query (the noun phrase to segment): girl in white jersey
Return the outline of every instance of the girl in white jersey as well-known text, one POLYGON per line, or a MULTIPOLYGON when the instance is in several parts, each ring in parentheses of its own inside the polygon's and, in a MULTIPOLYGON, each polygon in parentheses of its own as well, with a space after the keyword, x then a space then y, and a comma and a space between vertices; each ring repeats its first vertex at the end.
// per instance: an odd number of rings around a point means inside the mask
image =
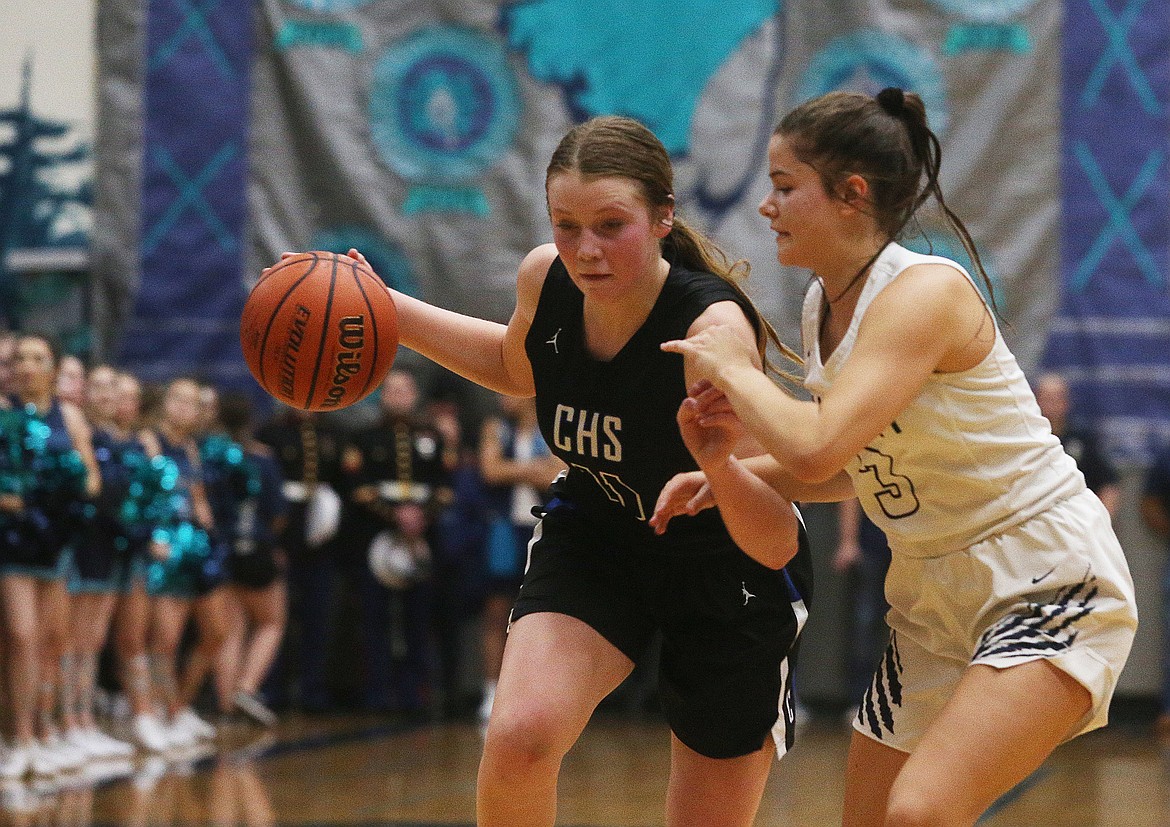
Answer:
MULTIPOLYGON (((964 268, 947 259, 916 254, 893 242, 925 199, 933 194, 985 281, 980 261, 965 227, 946 205, 938 185, 940 151, 919 96, 888 88, 875 97, 836 92, 805 103, 786 116, 771 138, 768 160, 772 189, 759 208, 776 234, 779 262, 814 271, 801 319, 807 387, 815 400, 798 402, 774 385, 752 362, 750 350, 717 326, 662 347, 683 354, 697 382, 678 414, 684 432, 715 434, 745 427, 771 454, 746 464, 780 491, 801 498, 855 495, 890 539, 893 559, 886 585, 893 639, 859 711, 848 761, 844 815, 845 825, 970 825, 1004 792, 1035 770, 1060 742, 1104 724, 1111 695, 1132 643, 1136 622, 1131 577, 1106 513, 1054 436, 989 310, 964 268)), ((711 496, 698 473, 679 476, 665 488, 652 522, 658 526, 710 503, 711 496)))

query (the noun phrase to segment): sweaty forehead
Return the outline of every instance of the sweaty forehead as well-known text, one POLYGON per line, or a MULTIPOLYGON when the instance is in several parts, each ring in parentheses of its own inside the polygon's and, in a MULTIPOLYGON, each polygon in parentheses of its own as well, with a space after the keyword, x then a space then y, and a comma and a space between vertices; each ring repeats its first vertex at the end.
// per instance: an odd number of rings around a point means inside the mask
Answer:
POLYGON ((584 177, 575 172, 565 172, 550 178, 548 185, 548 199, 551 212, 588 213, 610 210, 633 211, 646 209, 646 204, 637 181, 617 176, 584 177))

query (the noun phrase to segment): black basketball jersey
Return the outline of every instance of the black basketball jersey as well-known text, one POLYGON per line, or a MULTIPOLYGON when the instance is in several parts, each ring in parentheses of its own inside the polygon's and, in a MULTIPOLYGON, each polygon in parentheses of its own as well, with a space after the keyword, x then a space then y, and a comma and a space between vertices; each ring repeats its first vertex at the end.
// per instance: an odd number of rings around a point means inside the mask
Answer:
POLYGON ((550 267, 525 344, 535 380, 537 410, 541 432, 550 449, 569 466, 568 476, 554 487, 554 503, 589 520, 589 530, 644 547, 700 552, 730 541, 717 509, 672 519, 664 535, 656 536, 648 523, 661 489, 676 473, 698 468, 683 442, 675 416, 686 394, 683 357, 659 349, 662 342, 685 337, 691 324, 712 303, 731 300, 741 304, 752 319, 747 304, 727 281, 713 274, 672 267, 649 317, 611 361, 599 361, 586 352, 583 325, 583 297, 558 257, 550 267))

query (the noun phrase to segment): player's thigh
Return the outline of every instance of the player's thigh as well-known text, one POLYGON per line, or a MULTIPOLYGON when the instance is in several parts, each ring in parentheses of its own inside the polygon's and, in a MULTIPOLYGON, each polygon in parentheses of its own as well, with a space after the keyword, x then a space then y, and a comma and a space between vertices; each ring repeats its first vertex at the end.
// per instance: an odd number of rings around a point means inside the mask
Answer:
POLYGON ((847 759, 844 790, 843 827, 880 827, 885 824, 888 797, 895 780, 909 757, 908 753, 893 748, 858 731, 854 731, 847 759))
POLYGON ((1039 767, 1056 746, 1073 735, 1091 707, 1090 692, 1047 660, 1037 660, 1004 669, 978 664, 967 669, 954 692, 907 761, 894 784, 889 801, 890 814, 925 808, 937 815, 945 814, 948 820, 940 823, 971 824, 997 799, 1039 767))
POLYGON ((702 755, 683 744, 677 737, 672 737, 672 759, 666 806, 666 824, 670 827, 709 827, 714 824, 723 827, 749 827, 754 821, 775 754, 775 747, 769 738, 760 750, 734 758, 712 758, 702 755))
POLYGON ((633 662, 592 627, 577 618, 553 612, 537 612, 515 620, 509 631, 488 735, 489 739, 506 731, 530 733, 527 737, 557 741, 566 746, 574 741, 600 701, 617 687, 632 671, 633 662))

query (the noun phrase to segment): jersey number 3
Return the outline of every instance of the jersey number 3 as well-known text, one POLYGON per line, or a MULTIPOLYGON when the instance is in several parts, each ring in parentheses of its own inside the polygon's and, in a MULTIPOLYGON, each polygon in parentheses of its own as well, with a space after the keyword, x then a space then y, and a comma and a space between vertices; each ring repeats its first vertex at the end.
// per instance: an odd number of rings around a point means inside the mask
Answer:
POLYGON ((871 448, 866 447, 860 466, 861 473, 872 474, 878 487, 872 494, 885 515, 892 519, 900 519, 914 514, 919 508, 919 501, 916 496, 912 480, 906 476, 895 473, 893 469, 893 458, 871 448))

